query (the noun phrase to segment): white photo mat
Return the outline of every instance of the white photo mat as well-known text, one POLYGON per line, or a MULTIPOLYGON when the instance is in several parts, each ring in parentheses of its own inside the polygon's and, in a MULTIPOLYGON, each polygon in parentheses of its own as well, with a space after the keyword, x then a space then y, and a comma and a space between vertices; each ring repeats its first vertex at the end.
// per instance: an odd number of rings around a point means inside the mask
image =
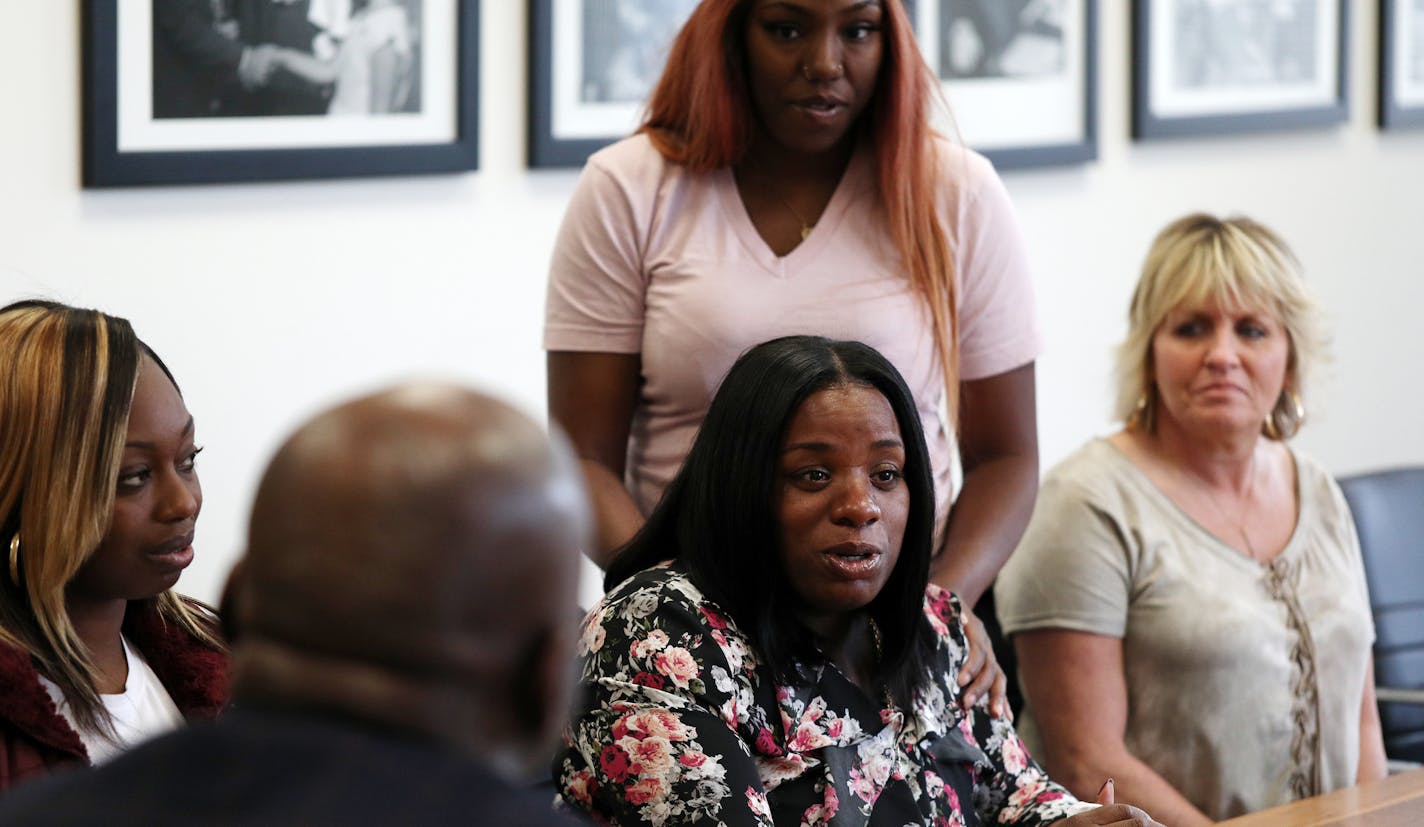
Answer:
POLYGON ((152 118, 152 0, 118 0, 117 32, 118 74, 118 149, 121 153, 230 150, 250 150, 442 144, 455 140, 457 133, 457 16, 459 0, 425 0, 420 37, 421 51, 422 112, 349 117, 297 116, 158 119, 152 118))
MULTIPOLYGON (((1089 58, 1085 0, 1066 0, 1063 16, 1064 59, 1061 73, 1029 78, 1001 77, 942 80, 942 89, 950 105, 954 123, 950 128, 968 145, 980 150, 991 150, 1071 143, 1084 140, 1089 58)), ((936 0, 918 0, 915 6, 915 26, 920 35, 920 47, 930 67, 940 65, 940 3, 936 0)))

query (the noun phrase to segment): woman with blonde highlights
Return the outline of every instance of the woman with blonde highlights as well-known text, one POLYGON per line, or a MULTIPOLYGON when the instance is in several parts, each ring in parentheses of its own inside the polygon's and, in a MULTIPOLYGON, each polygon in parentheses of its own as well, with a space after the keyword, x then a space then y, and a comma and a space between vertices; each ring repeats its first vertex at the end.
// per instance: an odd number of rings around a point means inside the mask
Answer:
POLYGON ((192 421, 167 370, 122 318, 35 300, 0 308, 0 527, 0 552, 8 556, 0 585, 0 745, 0 790, 62 765, 91 764, 192 717, 214 717, 226 699, 226 654, 209 611, 170 590, 192 559, 193 529, 201 504, 192 421))
MULTIPOLYGON (((938 82, 916 48, 911 22, 900 0, 702 0, 674 42, 638 133, 591 157, 564 219, 552 262, 545 330, 551 415, 571 434, 580 453, 599 516, 599 545, 590 554, 601 566, 637 531, 680 465, 721 379, 735 359, 755 343, 789 333, 862 340, 886 355, 910 382, 929 441, 937 494, 935 582, 954 589, 971 606, 984 592, 1023 531, 1037 486, 1037 454, 1033 363, 1040 348, 1023 240, 1003 186, 985 159, 936 135, 930 127, 938 82), (961 491, 952 499, 951 468, 956 447, 965 472, 961 491)), ((988 670, 965 696, 971 703, 997 670, 988 670)))
POLYGON ((1337 485, 1323 469, 1286 443, 1305 421, 1306 378, 1323 351, 1317 313, 1292 252, 1276 234, 1253 220, 1194 214, 1169 224, 1152 244, 1129 310, 1129 335, 1120 350, 1117 413, 1126 426, 1113 436, 1091 441, 1048 474, 1023 542, 996 584, 1001 617, 1017 648, 1027 705, 1022 731, 1047 769, 1079 795, 1105 775, 1115 778, 1118 796, 1177 826, 1205 824, 1384 776, 1385 763, 1370 655, 1373 628, 1354 523, 1337 485))

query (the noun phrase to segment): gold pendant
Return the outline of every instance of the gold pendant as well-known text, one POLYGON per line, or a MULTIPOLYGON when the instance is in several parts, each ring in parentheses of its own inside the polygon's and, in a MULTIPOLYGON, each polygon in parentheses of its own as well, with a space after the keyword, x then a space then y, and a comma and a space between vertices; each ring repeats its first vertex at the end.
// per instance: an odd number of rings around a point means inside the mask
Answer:
POLYGON ((803 241, 807 239, 814 229, 814 225, 803 225, 801 231, 801 238, 803 241))

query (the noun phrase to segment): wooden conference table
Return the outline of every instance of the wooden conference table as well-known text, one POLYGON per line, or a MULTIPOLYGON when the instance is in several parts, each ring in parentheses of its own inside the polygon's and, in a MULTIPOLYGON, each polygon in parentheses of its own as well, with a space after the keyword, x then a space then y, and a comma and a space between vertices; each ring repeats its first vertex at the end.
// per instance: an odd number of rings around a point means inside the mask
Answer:
POLYGON ((1221 827, 1341 827, 1359 825, 1363 827, 1419 827, 1424 824, 1424 768, 1391 776, 1385 779, 1329 793, 1221 822, 1221 827))

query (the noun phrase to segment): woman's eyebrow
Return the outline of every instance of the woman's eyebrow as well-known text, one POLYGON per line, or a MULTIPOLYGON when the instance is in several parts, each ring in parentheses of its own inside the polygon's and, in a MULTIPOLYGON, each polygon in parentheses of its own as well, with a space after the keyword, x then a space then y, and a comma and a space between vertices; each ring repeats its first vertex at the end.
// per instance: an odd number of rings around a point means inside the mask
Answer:
MULTIPOLYGON (((816 451, 825 451, 832 450, 833 446, 829 443, 809 441, 789 444, 782 449, 783 454, 799 450, 816 451)), ((872 442, 872 448, 904 448, 903 441, 897 438, 887 438, 872 442)))
POLYGON ((801 442, 799 443, 789 444, 782 449, 783 454, 799 450, 814 451, 825 451, 830 450, 832 446, 828 443, 822 442, 801 442))
MULTIPOLYGON (((125 448, 134 448, 146 450, 152 450, 156 447, 154 443, 146 441, 125 441, 125 448)), ((180 434, 180 437, 185 437, 193 433, 195 424, 194 418, 190 415, 183 429, 180 434)))

